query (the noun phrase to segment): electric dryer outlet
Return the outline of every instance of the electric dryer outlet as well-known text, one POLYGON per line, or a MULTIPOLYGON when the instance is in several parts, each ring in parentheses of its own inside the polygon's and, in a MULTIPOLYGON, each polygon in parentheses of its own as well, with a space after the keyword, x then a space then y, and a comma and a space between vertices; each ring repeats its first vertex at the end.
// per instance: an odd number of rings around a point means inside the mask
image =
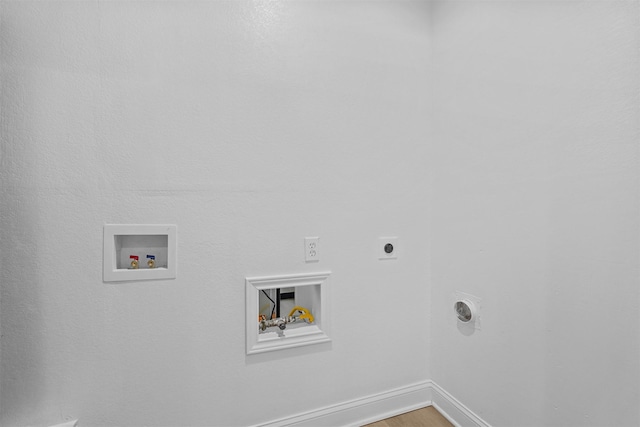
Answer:
POLYGON ((395 237, 379 237, 377 243, 377 253, 378 259, 382 260, 387 259, 398 259, 399 242, 399 238, 394 236, 395 237))

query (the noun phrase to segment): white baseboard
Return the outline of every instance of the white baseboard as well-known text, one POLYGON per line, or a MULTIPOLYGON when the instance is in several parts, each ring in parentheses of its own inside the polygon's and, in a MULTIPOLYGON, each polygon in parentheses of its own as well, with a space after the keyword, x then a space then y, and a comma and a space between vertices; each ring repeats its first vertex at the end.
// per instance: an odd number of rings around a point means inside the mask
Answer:
MULTIPOLYGON (((360 426, 429 406, 433 406, 456 427, 492 427, 432 380, 428 380, 383 392, 306 412, 272 421, 255 425, 254 427, 282 427, 286 426, 307 427, 334 426, 360 426)), ((77 427, 77 420, 73 420, 51 427, 77 427)))
POLYGON ((265 423, 258 424, 254 427, 282 427, 286 426, 307 427, 330 426, 358 426, 431 405, 431 381, 425 381, 399 388, 330 406, 265 423))
POLYGON ((302 413, 272 421, 255 425, 254 427, 283 427, 287 426, 306 427, 335 426, 360 426, 411 411, 429 406, 433 406, 457 427, 489 427, 491 426, 460 402, 432 381, 428 380, 384 392, 302 413))
POLYGON ((490 425, 458 400, 431 380, 432 394, 432 405, 456 427, 491 427, 490 425))

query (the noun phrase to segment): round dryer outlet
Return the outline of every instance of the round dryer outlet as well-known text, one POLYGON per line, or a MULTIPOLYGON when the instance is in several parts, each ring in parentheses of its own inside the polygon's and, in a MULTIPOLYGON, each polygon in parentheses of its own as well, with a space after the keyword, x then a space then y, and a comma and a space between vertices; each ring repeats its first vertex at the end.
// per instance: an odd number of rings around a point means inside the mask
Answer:
POLYGON ((398 257, 399 241, 398 237, 379 237, 378 240, 377 249, 378 259, 382 260, 385 259, 397 259, 398 257))

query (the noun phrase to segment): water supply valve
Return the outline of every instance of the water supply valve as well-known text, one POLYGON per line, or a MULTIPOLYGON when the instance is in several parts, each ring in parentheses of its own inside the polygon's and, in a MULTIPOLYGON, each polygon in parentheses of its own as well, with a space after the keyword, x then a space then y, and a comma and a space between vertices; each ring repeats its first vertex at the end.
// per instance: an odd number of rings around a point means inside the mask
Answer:
POLYGON ((139 257, 135 255, 130 255, 130 257, 129 257, 131 260, 130 265, 132 269, 138 269, 139 267, 139 257))
POLYGON ((264 332, 267 328, 274 327, 278 327, 281 331, 286 330, 287 324, 302 321, 309 323, 314 323, 314 317, 308 309, 296 305, 291 311, 288 316, 272 319, 268 319, 263 315, 259 316, 259 329, 264 332))
POLYGON ((148 255, 146 256, 147 260, 147 264, 149 268, 155 268, 155 255, 148 255))

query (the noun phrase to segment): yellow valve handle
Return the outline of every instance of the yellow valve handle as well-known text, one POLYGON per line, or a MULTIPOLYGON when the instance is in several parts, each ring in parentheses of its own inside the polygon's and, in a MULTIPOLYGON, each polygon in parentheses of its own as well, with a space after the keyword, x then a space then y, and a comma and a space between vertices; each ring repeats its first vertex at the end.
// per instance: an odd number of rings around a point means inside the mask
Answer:
POLYGON ((299 311, 303 313, 299 317, 299 319, 306 320, 310 321, 309 322, 309 323, 313 323, 314 321, 314 317, 309 310, 303 307, 297 306, 295 306, 291 311, 289 315, 290 317, 293 316, 296 311, 299 311))

